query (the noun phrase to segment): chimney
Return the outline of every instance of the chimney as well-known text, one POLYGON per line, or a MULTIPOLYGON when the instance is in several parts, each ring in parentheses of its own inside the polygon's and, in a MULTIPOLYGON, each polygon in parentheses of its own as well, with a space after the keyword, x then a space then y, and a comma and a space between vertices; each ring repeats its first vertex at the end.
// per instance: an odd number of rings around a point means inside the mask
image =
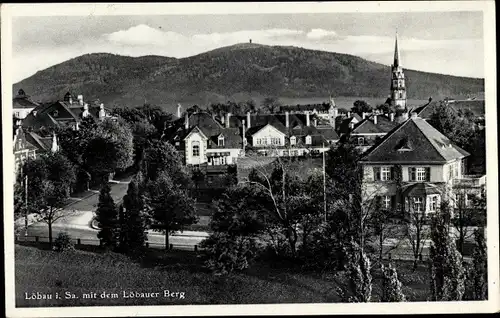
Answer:
POLYGON ((364 111, 362 114, 362 119, 365 119, 366 118, 366 114, 364 111))
POLYGON ((390 121, 393 122, 394 120, 395 113, 394 115, 394 113, 390 113, 389 117, 390 115, 390 121))
POLYGON ((99 119, 103 120, 106 115, 104 108, 104 104, 102 102, 100 105, 99 115, 98 113, 99 119))
POLYGON ((417 118, 418 116, 416 112, 412 112, 411 114, 411 118, 417 118))
POLYGON ((189 117, 187 111, 185 114, 185 129, 188 130, 189 128, 189 117))
POLYGON ((373 117, 373 121, 376 126, 377 124, 377 115, 374 115, 373 117))
POLYGON ((348 111, 347 116, 347 118, 351 118, 351 113, 352 112, 348 111))
POLYGON ((289 113, 287 110, 285 113, 285 124, 288 129, 289 126, 289 113))
POLYGON ((408 111, 407 113, 406 111, 402 113, 401 116, 403 120, 407 120, 408 118, 408 111))
POLYGON ((315 117, 313 121, 313 124, 316 128, 317 124, 317 118, 315 117))
POLYGON ((230 123, 231 113, 228 112, 226 116, 227 116, 226 122, 225 125, 226 128, 230 128, 230 123))
POLYGON ((308 110, 306 113, 306 126, 310 126, 310 115, 308 110))
POLYGON ((251 126, 251 119, 250 112, 247 112, 247 119, 246 121, 248 130, 251 126))
POLYGON ((88 104, 86 103, 84 103, 84 109, 82 115, 83 118, 86 118, 89 114, 88 104))
POLYGON ((178 103, 177 108, 177 117, 180 118, 181 118, 182 112, 181 114, 182 108, 182 107, 180 103, 178 103))
POLYGON ((54 134, 53 133, 52 143, 51 152, 54 153, 58 151, 58 147, 56 135, 54 134))
POLYGON ((80 106, 83 106, 84 104, 83 99, 83 95, 78 95, 78 98, 77 96, 80 106))

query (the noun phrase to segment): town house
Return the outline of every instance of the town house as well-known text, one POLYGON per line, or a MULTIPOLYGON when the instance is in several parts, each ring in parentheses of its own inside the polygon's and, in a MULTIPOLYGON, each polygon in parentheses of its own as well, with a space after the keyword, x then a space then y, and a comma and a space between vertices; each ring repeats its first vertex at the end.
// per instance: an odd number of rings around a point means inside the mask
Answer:
POLYGON ((57 100, 59 101, 43 104, 38 106, 31 111, 22 122, 22 126, 33 131, 52 131, 56 128, 61 127, 70 127, 74 129, 79 129, 79 125, 85 117, 91 117, 95 119, 103 119, 110 116, 110 111, 104 107, 104 104, 96 102, 89 104, 84 102, 82 94, 75 98, 68 92, 64 97, 63 101, 57 100))
POLYGON ((249 112, 245 115, 233 115, 229 112, 220 118, 206 112, 199 112, 190 114, 185 113, 183 117, 176 120, 168 130, 175 131, 171 135, 171 141, 184 157, 185 165, 205 165, 212 166, 236 164, 239 157, 256 155, 257 156, 302 156, 327 151, 331 145, 338 141, 338 136, 332 127, 328 124, 322 124, 318 118, 308 113, 304 114, 258 114, 249 112))
POLYGON ((485 186, 485 176, 470 176, 466 175, 464 160, 470 154, 457 146, 423 119, 413 113, 411 117, 388 133, 379 143, 366 152, 360 163, 363 168, 362 200, 366 203, 378 199, 383 208, 428 213, 436 212, 442 200, 446 200, 455 206, 459 200, 458 196, 465 194, 465 200, 480 193, 485 186))

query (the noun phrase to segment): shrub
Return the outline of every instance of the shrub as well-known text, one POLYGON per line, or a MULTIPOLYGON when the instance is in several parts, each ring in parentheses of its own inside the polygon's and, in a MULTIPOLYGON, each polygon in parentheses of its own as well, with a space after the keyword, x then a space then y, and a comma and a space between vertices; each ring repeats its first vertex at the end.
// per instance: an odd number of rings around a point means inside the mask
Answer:
POLYGON ((246 236, 235 236, 224 233, 216 233, 218 232, 212 234, 205 240, 201 243, 201 247, 205 249, 204 254, 204 262, 206 267, 218 275, 228 274, 234 271, 240 271, 249 267, 251 262, 255 259, 258 250, 256 242, 254 238, 246 236))
POLYGON ((61 252, 70 250, 74 250, 74 245, 69 234, 65 232, 60 232, 56 238, 54 242, 54 246, 53 249, 58 252, 61 252))

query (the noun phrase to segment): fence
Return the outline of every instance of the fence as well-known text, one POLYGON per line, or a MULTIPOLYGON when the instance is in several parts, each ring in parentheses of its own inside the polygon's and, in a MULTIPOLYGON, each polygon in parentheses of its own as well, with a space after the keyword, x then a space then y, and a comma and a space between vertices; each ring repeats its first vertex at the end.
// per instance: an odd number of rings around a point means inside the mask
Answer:
MULTIPOLYGON (((43 236, 33 236, 15 235, 15 243, 25 243, 38 245, 39 244, 44 244, 49 243, 49 237, 43 236)), ((74 244, 75 248, 88 247, 102 247, 102 241, 98 239, 78 238, 71 238, 72 243, 74 244)), ((196 252, 203 249, 197 244, 193 245, 183 244, 169 244, 169 250, 175 250, 194 251, 196 252)), ((146 248, 155 249, 165 249, 165 244, 160 243, 146 242, 145 245, 146 248)), ((53 243, 56 237, 57 236, 53 236, 53 243)))

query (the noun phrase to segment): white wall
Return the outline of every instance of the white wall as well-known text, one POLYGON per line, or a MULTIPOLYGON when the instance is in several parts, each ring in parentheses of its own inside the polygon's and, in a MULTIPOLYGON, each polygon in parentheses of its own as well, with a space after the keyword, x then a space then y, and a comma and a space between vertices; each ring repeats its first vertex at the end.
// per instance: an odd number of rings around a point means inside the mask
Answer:
POLYGON ((18 118, 20 119, 24 119, 34 108, 13 108, 13 115, 18 118))
POLYGON ((207 161, 206 154, 206 147, 207 149, 206 140, 201 135, 197 133, 193 133, 185 139, 185 150, 186 164, 199 164, 204 163, 207 161), (200 146, 200 155, 197 157, 193 157, 192 154, 193 149, 192 145, 193 141, 198 141, 200 146))
POLYGON ((273 146, 271 143, 271 138, 279 138, 280 140, 280 144, 281 146, 285 145, 285 134, 284 134, 275 128, 269 125, 263 128, 252 136, 252 145, 255 147, 266 147, 273 146), (262 138, 266 138, 268 143, 267 145, 259 145, 257 144, 257 140, 262 138))

